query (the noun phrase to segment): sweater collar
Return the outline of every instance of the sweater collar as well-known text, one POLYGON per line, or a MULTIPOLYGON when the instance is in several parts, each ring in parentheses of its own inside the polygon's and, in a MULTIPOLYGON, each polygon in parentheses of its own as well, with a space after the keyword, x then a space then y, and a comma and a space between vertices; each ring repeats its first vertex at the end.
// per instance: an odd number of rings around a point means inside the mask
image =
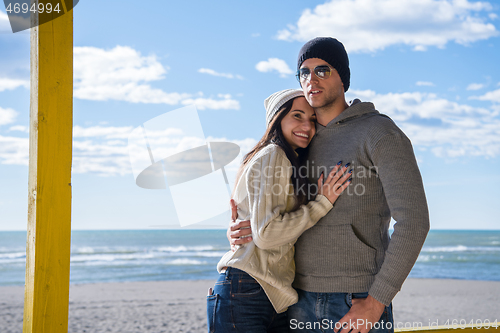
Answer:
POLYGON ((369 102, 362 102, 358 99, 355 99, 349 103, 350 106, 342 112, 342 113, 332 120, 325 126, 321 125, 322 124, 317 123, 317 130, 321 130, 327 128, 331 128, 341 123, 343 123, 359 117, 366 114, 370 113, 374 113, 379 114, 379 113, 375 108, 373 103, 369 102))

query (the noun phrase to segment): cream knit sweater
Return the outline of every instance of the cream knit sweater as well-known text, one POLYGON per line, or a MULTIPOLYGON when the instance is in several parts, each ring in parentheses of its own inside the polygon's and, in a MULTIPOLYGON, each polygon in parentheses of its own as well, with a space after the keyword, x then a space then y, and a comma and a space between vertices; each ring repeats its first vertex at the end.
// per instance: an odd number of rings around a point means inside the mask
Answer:
POLYGON ((219 273, 223 267, 228 266, 243 270, 253 277, 259 282, 275 309, 279 313, 284 311, 291 305, 298 301, 297 293, 291 286, 295 276, 294 249, 294 244, 299 236, 306 230, 310 228, 332 209, 333 205, 324 195, 317 195, 316 200, 310 202, 306 205, 301 205, 298 210, 290 212, 295 202, 291 180, 293 169, 284 151, 278 146, 273 143, 258 152, 247 165, 241 175, 236 186, 233 197, 238 207, 238 220, 251 220, 253 241, 239 247, 235 252, 229 251, 222 257, 217 266, 219 273))

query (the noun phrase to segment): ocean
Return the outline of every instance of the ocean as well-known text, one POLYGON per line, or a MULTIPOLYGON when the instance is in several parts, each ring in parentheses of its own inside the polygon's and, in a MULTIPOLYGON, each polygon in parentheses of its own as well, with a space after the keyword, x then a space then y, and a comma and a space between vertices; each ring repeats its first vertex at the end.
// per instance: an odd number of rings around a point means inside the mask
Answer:
MULTIPOLYGON (((229 249, 224 230, 125 230, 120 231, 72 231, 70 284, 105 282, 204 279, 217 279, 216 265, 222 255, 229 249)), ((469 231, 431 230, 420 255, 409 277, 416 278, 441 278, 500 281, 500 231, 469 231)), ((18 231, 0 232, 0 286, 24 285, 26 252, 26 232, 18 231)))

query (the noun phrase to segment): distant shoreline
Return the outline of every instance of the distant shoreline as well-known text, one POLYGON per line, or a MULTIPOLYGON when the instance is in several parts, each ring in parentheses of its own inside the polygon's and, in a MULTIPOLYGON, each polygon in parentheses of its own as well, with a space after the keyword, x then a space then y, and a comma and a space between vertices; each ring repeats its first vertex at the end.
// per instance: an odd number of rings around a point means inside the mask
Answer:
MULTIPOLYGON (((98 281, 94 282, 86 282, 82 283, 80 282, 75 283, 70 281, 70 286, 81 286, 99 284, 116 284, 139 283, 166 283, 171 282, 175 283, 180 282, 187 282, 189 283, 194 282, 215 281, 216 278, 212 279, 183 279, 161 280, 139 280, 109 281, 102 282, 98 281)), ((428 278, 412 277, 408 277, 407 280, 426 280, 449 281, 453 281, 476 282, 489 282, 500 283, 500 280, 476 280, 472 279, 450 278, 428 278)), ((0 295, 1 293, 1 288, 14 288, 23 287, 24 289, 24 284, 13 284, 11 285, 0 285, 0 295)))

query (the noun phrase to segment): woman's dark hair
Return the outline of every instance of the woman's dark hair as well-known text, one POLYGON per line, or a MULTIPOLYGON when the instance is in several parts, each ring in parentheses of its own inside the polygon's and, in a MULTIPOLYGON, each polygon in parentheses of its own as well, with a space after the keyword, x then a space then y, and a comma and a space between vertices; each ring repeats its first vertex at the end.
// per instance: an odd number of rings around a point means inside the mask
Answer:
POLYGON ((306 158, 307 148, 298 148, 296 151, 289 145, 284 136, 281 127, 281 121, 292 109, 294 98, 284 104, 271 121, 265 133, 256 145, 244 157, 236 178, 235 186, 245 167, 252 158, 261 150, 270 144, 273 143, 281 147, 290 161, 293 169, 291 180, 294 188, 295 204, 292 210, 298 209, 302 204, 306 204, 308 200, 307 194, 308 184, 308 179, 299 172, 299 168, 306 158))

